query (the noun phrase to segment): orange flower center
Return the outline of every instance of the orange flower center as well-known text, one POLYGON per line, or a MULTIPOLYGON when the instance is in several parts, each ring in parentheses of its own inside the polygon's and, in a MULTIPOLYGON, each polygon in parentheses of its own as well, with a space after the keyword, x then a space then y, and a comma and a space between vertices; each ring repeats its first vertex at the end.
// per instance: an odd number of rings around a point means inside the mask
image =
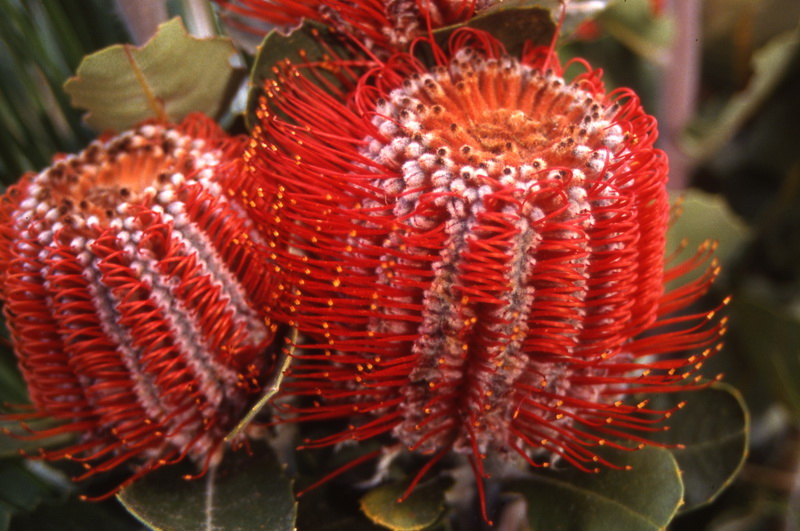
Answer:
POLYGON ((42 175, 31 195, 41 208, 50 207, 52 216, 73 226, 91 218, 104 227, 118 215, 120 206, 133 203, 147 203, 159 193, 173 188, 196 170, 215 165, 220 161, 214 156, 203 151, 204 141, 185 136, 175 130, 156 125, 147 125, 115 137, 106 142, 96 141, 82 153, 65 157, 58 161, 42 175))
POLYGON ((617 106, 605 107, 579 86, 565 84, 563 79, 551 74, 543 74, 510 58, 488 60, 477 56, 470 49, 462 49, 448 67, 439 67, 426 74, 414 74, 386 100, 379 101, 377 124, 384 136, 409 138, 409 142, 394 142, 383 148, 380 156, 382 160, 402 158, 414 159, 426 153, 436 155, 445 168, 464 177, 473 177, 476 167, 488 172, 488 176, 496 179, 514 174, 516 180, 527 181, 531 173, 551 168, 577 170, 581 172, 598 173, 603 169, 603 159, 610 159, 620 150, 623 137, 620 126, 611 124, 617 106))

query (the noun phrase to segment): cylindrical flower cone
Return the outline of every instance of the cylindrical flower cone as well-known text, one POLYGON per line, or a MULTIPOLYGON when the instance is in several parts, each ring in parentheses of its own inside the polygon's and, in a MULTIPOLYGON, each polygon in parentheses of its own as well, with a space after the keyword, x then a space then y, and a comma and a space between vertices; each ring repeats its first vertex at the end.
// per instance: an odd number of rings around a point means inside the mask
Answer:
POLYGON ((132 461, 139 467, 129 481, 163 465, 189 457, 205 468, 220 448, 224 437, 237 424, 272 369, 273 359, 265 352, 275 333, 262 312, 270 293, 269 278, 254 249, 260 238, 237 198, 232 199, 224 182, 241 169, 238 159, 244 138, 230 138, 209 119, 195 114, 178 125, 149 122, 116 136, 104 136, 77 155, 62 156, 39 174, 28 174, 6 192, 0 205, 0 286, 7 323, 33 405, 4 417, 24 421, 50 417, 60 422, 57 427, 28 434, 35 440, 58 434, 74 434, 79 440, 63 448, 42 450, 40 456, 49 460, 67 458, 84 463, 87 477, 132 461))
POLYGON ((649 443, 648 434, 661 430, 671 411, 654 410, 632 395, 680 391, 702 385, 698 372, 705 358, 719 349, 725 323, 713 312, 674 316, 704 294, 718 271, 708 245, 686 263, 669 264, 664 251, 670 211, 666 189, 668 166, 664 153, 654 147, 657 126, 631 90, 605 91, 600 72, 579 61, 571 65, 584 71, 568 80, 551 49, 529 49, 519 57, 509 57, 497 41, 480 31, 458 31, 446 52, 431 43, 435 66, 401 53, 374 65, 346 99, 318 86, 320 69, 336 68, 337 59, 286 68, 278 81, 268 82, 246 158, 253 216, 260 219, 280 281, 281 298, 269 311, 306 335, 281 393, 282 414, 289 421, 346 419, 346 428, 304 445, 311 448, 384 435, 432 458, 415 480, 450 451, 466 454, 478 479, 489 476, 483 465, 486 454, 516 456, 539 468, 560 459, 588 472, 615 465, 595 452, 600 445, 632 450, 649 443), (698 270, 702 273, 665 293, 666 283, 698 270))

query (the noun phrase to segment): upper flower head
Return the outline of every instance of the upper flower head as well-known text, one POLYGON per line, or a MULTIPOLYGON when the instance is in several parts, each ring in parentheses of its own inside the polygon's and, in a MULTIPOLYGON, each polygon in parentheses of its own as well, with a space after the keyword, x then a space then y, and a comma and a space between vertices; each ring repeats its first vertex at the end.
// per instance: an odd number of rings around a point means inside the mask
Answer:
POLYGON ((665 283, 701 267, 709 259, 710 245, 688 262, 665 270, 664 246, 669 214, 666 156, 654 147, 656 124, 629 89, 606 93, 599 72, 579 63, 586 71, 567 81, 551 50, 535 49, 511 58, 494 39, 478 31, 458 32, 448 53, 433 46, 437 64, 428 67, 409 55, 395 55, 362 78, 346 103, 314 85, 313 66, 303 65, 267 87, 246 159, 259 196, 252 213, 261 219, 281 281, 282 303, 271 307, 278 317, 312 338, 298 357, 282 395, 306 397, 312 402, 283 407, 286 415, 302 419, 349 418, 349 428, 308 444, 321 445, 388 434, 412 449, 434 454, 433 463, 451 449, 468 455, 477 476, 486 476, 482 463, 487 453, 517 454, 536 467, 559 458, 590 472, 606 462, 592 449, 600 445, 631 449, 648 443, 647 434, 671 412, 647 408, 647 401, 628 402, 630 394, 681 391, 694 383, 703 358, 712 353, 724 326, 712 313, 669 317, 701 296, 717 273, 713 261, 699 277, 665 293, 665 283))
POLYGON ((5 417, 23 420, 48 417, 64 422, 56 428, 31 434, 34 439, 65 432, 82 436, 67 448, 44 451, 41 455, 48 459, 70 458, 84 462, 88 471, 82 478, 140 456, 146 463, 135 476, 188 455, 206 464, 245 410, 272 365, 261 352, 274 335, 259 312, 266 298, 268 285, 251 247, 258 236, 238 203, 225 198, 224 176, 239 169, 233 158, 241 152, 242 138, 229 138, 208 118, 193 115, 177 126, 148 122, 117 136, 104 136, 79 154, 62 157, 41 173, 25 175, 0 201, 0 292, 15 351, 34 407, 28 412, 5 417))
POLYGON ((380 50, 403 50, 415 38, 425 34, 429 28, 437 28, 468 20, 477 12, 492 4, 494 0, 432 0, 428 1, 408 0, 315 0, 298 2, 291 0, 213 0, 223 8, 223 14, 235 24, 248 28, 254 32, 261 32, 254 23, 265 23, 281 27, 297 26, 304 19, 314 20, 332 24, 338 30, 352 35, 367 46, 380 50))

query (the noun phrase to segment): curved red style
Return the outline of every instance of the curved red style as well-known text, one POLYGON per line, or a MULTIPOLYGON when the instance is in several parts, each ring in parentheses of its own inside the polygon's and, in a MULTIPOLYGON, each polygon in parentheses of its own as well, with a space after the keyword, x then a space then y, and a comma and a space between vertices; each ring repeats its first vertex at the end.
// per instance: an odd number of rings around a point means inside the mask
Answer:
POLYGON ((550 49, 527 50, 520 58, 509 57, 494 38, 477 31, 457 32, 447 53, 434 47, 435 66, 424 65, 410 55, 396 54, 360 79, 347 103, 316 85, 315 65, 299 65, 268 86, 245 158, 253 181, 242 182, 256 200, 252 212, 264 229, 280 281, 280 300, 268 308, 275 318, 298 328, 309 340, 297 354, 278 403, 286 420, 347 419, 347 429, 304 444, 307 448, 388 435, 412 450, 433 456, 416 479, 450 450, 466 454, 478 478, 489 477, 482 464, 487 453, 517 455, 535 467, 560 459, 589 472, 614 464, 597 455, 599 445, 631 450, 651 443, 648 438, 672 412, 650 409, 646 401, 629 402, 633 394, 681 391, 704 385, 698 372, 705 358, 718 350, 726 322, 714 312, 675 316, 705 293, 719 270, 707 244, 689 261, 670 265, 663 255, 669 215, 666 155, 655 147, 656 120, 644 112, 636 95, 627 89, 605 92, 600 71, 578 62, 583 72, 568 81, 550 49), (666 283, 688 276, 682 286, 665 291, 666 283))
POLYGON ((23 421, 50 417, 61 422, 57 427, 28 434, 34 440, 67 433, 80 438, 65 448, 41 450, 40 457, 52 460, 66 458, 84 463, 87 470, 81 479, 135 460, 140 468, 123 485, 162 465, 189 457, 206 467, 228 433, 240 419, 272 367, 263 351, 275 335, 261 313, 270 289, 253 245, 260 240, 237 197, 230 198, 224 180, 241 168, 235 158, 241 153, 244 138, 230 138, 209 119, 195 114, 179 125, 146 123, 119 135, 100 138, 79 154, 62 157, 41 173, 26 175, 0 199, 0 292, 14 347, 33 405, 3 418, 23 421))

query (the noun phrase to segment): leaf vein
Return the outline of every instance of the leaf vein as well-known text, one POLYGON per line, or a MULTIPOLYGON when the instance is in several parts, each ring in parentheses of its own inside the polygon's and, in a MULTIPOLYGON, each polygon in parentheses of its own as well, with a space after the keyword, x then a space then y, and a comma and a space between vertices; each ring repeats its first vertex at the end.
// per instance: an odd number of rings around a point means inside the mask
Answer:
MULTIPOLYGON (((633 516, 648 525, 652 526, 654 530, 661 530, 663 527, 644 515, 637 512, 633 509, 625 505, 621 502, 612 498, 606 496, 595 491, 590 491, 592 496, 608 504, 619 508, 633 516)), ((552 484, 559 487, 584 495, 587 493, 586 489, 579 488, 567 482, 563 482, 550 477, 538 476, 534 480, 552 484)))

